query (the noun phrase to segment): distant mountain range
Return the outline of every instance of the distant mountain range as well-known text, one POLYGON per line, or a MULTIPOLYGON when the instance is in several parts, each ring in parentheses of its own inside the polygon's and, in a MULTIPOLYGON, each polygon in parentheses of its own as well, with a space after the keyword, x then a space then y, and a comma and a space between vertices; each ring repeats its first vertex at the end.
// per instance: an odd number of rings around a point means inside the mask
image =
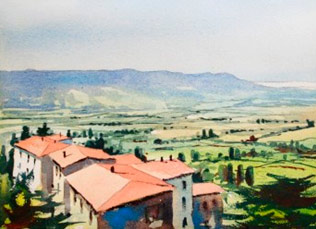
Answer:
POLYGON ((95 110, 96 109, 156 109, 172 107, 188 107, 203 102, 216 99, 221 99, 258 97, 273 93, 278 89, 275 89, 237 78, 233 75, 226 73, 216 73, 186 74, 177 72, 161 71, 139 71, 131 69, 124 69, 120 70, 58 71, 38 71, 34 70, 16 71, 0 71, 1 97, 1 104, 3 107, 36 108, 46 109, 55 108, 75 108, 95 110))

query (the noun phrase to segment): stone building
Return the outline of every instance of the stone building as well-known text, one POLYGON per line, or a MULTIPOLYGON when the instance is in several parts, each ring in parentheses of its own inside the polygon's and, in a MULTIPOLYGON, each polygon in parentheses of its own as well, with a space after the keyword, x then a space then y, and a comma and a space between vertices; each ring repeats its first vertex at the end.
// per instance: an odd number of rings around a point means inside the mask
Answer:
POLYGON ((221 228, 223 206, 221 194, 224 190, 220 187, 211 183, 192 183, 192 176, 194 170, 178 160, 171 157, 167 160, 142 161, 132 154, 116 155, 109 155, 102 150, 93 149, 73 144, 69 138, 61 135, 54 135, 45 137, 34 136, 15 144, 14 165, 14 175, 16 179, 20 174, 33 172, 34 178, 31 184, 31 190, 41 189, 49 193, 55 193, 54 200, 65 204, 55 209, 57 213, 61 212, 72 215, 69 220, 73 222, 80 222, 77 228, 204 228, 210 227, 221 228))

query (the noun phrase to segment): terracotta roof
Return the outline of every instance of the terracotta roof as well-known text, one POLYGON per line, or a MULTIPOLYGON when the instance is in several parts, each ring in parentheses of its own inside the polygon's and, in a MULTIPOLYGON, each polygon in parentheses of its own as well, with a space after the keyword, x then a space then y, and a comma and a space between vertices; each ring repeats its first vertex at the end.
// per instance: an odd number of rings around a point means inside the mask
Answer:
POLYGON ((106 202, 99 208, 99 211, 104 212, 113 208, 116 207, 136 201, 148 197, 153 196, 167 192, 171 191, 174 189, 171 187, 165 186, 161 186, 149 184, 142 182, 131 181, 122 189, 106 202))
POLYGON ((133 167, 138 169, 139 170, 149 174, 160 179, 165 180, 166 180, 178 177, 184 175, 186 175, 194 173, 194 170, 182 162, 176 159, 171 160, 173 161, 167 160, 162 162, 160 161, 152 161, 140 164, 131 165, 133 166, 133 167))
POLYGON ((104 164, 94 164, 68 176, 66 178, 70 185, 90 203, 97 212, 103 212, 115 207, 158 194, 173 190, 172 186, 149 175, 143 173, 127 165, 114 165, 114 172, 110 171, 111 166, 104 164), (86 188, 88 187, 94 187, 92 188, 86 188))
POLYGON ((194 183, 193 186, 193 196, 205 195, 209 194, 213 194, 220 193, 224 192, 224 189, 223 189, 219 186, 215 184, 211 183, 194 183))
POLYGON ((110 159, 110 156, 104 152, 102 150, 89 148, 77 145, 68 145, 68 147, 62 149, 52 153, 49 155, 60 167, 64 168, 81 160, 89 158, 102 160, 103 159, 110 159), (64 157, 64 153, 62 152, 66 152, 66 157, 64 157))
POLYGON ((116 164, 134 164, 143 163, 142 161, 133 154, 121 154, 123 155, 118 155, 112 156, 115 160, 116 158, 116 164))
POLYGON ((112 166, 114 169, 115 174, 117 174, 127 179, 135 181, 144 182, 157 185, 165 185, 170 186, 167 183, 157 178, 143 172, 129 165, 111 164, 101 164, 101 163, 98 165, 110 170, 112 166))
POLYGON ((21 141, 15 144, 15 146, 27 151, 37 157, 42 157, 58 150, 64 149, 70 145, 66 144, 56 141, 56 142, 49 137, 48 137, 33 136, 29 138, 21 141))

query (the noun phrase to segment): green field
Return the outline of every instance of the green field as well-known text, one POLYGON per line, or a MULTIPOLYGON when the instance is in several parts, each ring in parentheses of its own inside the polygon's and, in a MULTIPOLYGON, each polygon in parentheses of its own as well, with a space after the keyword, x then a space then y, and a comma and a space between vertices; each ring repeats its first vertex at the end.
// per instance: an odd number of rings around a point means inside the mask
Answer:
MULTIPOLYGON (((303 150, 315 153, 316 141, 316 127, 307 128, 306 119, 314 120, 316 112, 312 112, 313 107, 257 107, 238 108, 227 106, 214 110, 199 110, 179 109, 155 111, 114 112, 84 113, 79 111, 63 110, 39 111, 35 110, 7 109, 2 110, 0 120, 0 143, 5 145, 9 149, 9 143, 12 133, 16 133, 19 138, 23 124, 29 126, 32 133, 35 134, 37 127, 41 126, 43 122, 47 122, 49 127, 56 133, 66 134, 69 129, 73 136, 73 141, 78 144, 84 144, 90 139, 83 136, 83 132, 92 129, 94 135, 91 139, 98 138, 101 132, 106 142, 105 148, 112 147, 113 152, 122 154, 127 153, 134 153, 136 147, 140 148, 143 154, 150 160, 163 158, 168 159, 171 154, 176 159, 181 152, 185 157, 185 163, 201 173, 203 181, 210 181, 220 185, 230 194, 232 187, 220 179, 218 171, 220 165, 227 165, 231 163, 233 167, 234 176, 236 176, 238 165, 243 165, 244 171, 249 166, 254 167, 254 185, 262 185, 274 180, 266 175, 269 173, 296 178, 308 176, 316 173, 316 161, 313 153, 311 157, 306 157, 293 149, 282 150, 278 145, 290 145, 291 140, 303 150), (240 150, 241 157, 237 159, 229 158, 229 147, 240 150), (207 132, 210 128, 218 137, 213 138, 203 137, 203 129, 207 132), (260 139, 256 142, 244 144, 240 141, 247 139, 253 135, 260 139), (191 155, 192 150, 199 153, 199 159, 193 162, 191 155), (255 157, 248 155, 253 149, 256 153, 255 157)), ((234 203, 236 197, 226 197, 225 212, 231 212, 234 207, 230 203, 234 203)), ((248 187, 244 181, 241 186, 248 187)), ((309 191, 316 191, 315 186, 309 191)), ((315 176, 312 181, 316 182, 315 176)))

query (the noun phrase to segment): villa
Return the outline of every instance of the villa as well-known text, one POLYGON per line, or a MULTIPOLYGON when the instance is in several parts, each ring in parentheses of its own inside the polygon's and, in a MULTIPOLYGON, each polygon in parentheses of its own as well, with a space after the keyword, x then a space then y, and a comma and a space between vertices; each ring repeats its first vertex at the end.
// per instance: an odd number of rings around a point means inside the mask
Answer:
POLYGON ((34 178, 31 184, 31 190, 41 189, 48 193, 55 193, 54 200, 58 202, 63 202, 64 206, 55 210, 70 215, 70 222, 83 222, 77 225, 82 228, 197 228, 205 226, 219 227, 221 223, 221 214, 223 210, 223 203, 220 195, 224 190, 215 184, 209 183, 192 183, 192 177, 194 170, 171 156, 167 160, 163 158, 151 161, 142 161, 132 154, 116 155, 110 155, 101 150, 89 148, 73 144, 69 138, 61 135, 54 135, 44 137, 34 136, 15 144, 14 167, 14 176, 18 177, 21 173, 28 173, 33 172, 34 178))

